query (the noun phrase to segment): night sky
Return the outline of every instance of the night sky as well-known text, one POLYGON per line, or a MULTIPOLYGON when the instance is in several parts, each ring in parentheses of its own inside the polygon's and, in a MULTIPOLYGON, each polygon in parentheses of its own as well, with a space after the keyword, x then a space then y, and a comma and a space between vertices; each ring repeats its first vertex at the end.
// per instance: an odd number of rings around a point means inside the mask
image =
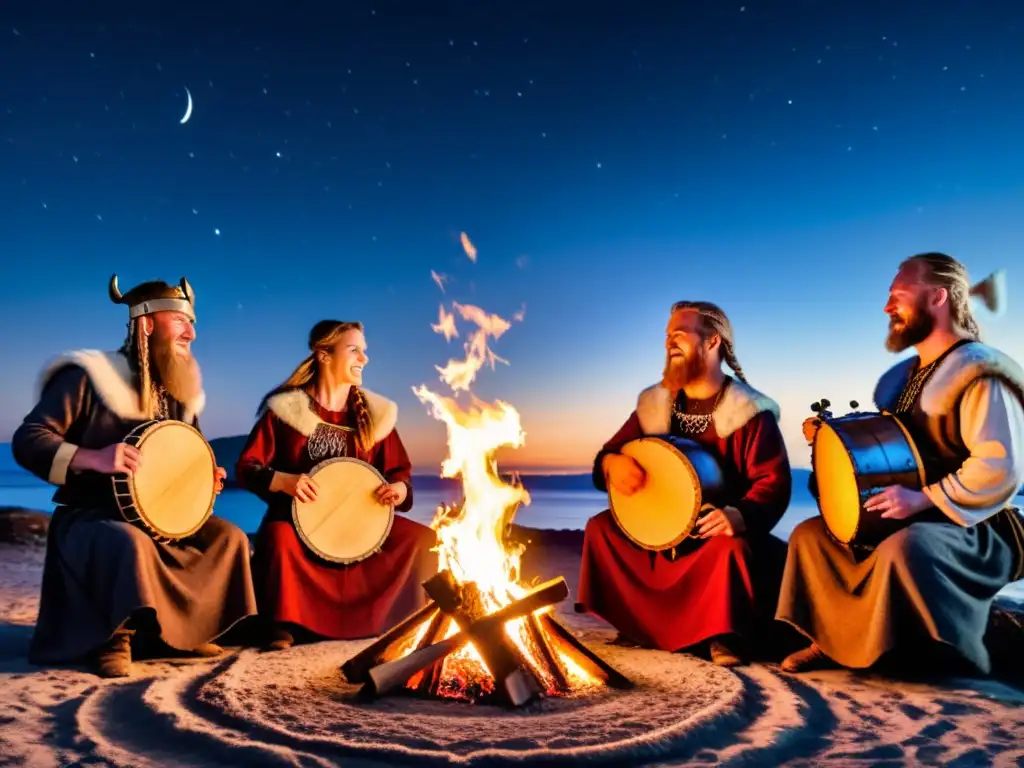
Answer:
POLYGON ((915 252, 941 249, 966 261, 974 279, 1007 267, 1011 305, 1001 319, 978 311, 987 340, 1024 361, 1024 181, 1024 5, 1018 2, 792 2, 378 2, 200 3, 3 3, 0 13, 0 268, 4 286, 0 312, 5 364, 0 382, 0 440, 6 440, 32 404, 34 380, 47 358, 65 349, 119 347, 128 313, 106 297, 107 279, 118 272, 123 290, 146 279, 189 279, 197 293, 197 341, 209 402, 202 424, 209 437, 248 432, 259 398, 305 356, 308 327, 325 316, 365 322, 371 357, 364 384, 400 402, 399 426, 419 472, 435 472, 444 453, 444 428, 410 390, 423 382, 447 394, 434 369, 461 351, 430 330, 441 301, 470 303, 509 318, 525 306, 525 315, 493 347, 510 364, 481 374, 476 394, 508 401, 522 412, 527 444, 510 459, 520 466, 586 467, 598 447, 628 415, 641 388, 659 379, 668 306, 682 298, 716 300, 734 319, 737 353, 753 385, 779 401, 794 466, 809 463, 798 429, 813 399, 869 402, 875 378, 894 360, 884 349, 886 291, 899 260, 915 252), (462 249, 464 231, 479 251, 474 263, 462 249), (448 277, 442 295, 430 270, 448 277), (183 125, 188 88, 195 108, 183 125))

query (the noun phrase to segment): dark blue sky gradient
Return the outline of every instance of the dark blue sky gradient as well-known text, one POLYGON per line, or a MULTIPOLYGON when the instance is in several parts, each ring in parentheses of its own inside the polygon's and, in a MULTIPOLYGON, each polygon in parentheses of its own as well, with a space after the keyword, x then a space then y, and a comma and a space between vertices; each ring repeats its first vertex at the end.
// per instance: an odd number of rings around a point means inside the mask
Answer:
POLYGON ((580 467, 629 413, 639 389, 659 378, 666 308, 680 298, 717 300, 733 317, 738 354, 753 384, 780 401, 794 465, 807 465, 798 427, 813 398, 868 401, 874 379, 892 359, 883 349, 885 293, 897 262, 910 253, 938 248, 963 258, 977 279, 999 266, 1009 269, 1011 310, 996 322, 979 314, 991 341, 1024 359, 1023 314, 1013 303, 1024 277, 1024 6, 1010 2, 520 2, 179 3, 4 4, 0 12, 0 271, 5 287, 0 316, 6 365, 0 381, 0 439, 6 439, 31 405, 34 381, 46 358, 66 348, 118 346, 127 314, 106 299, 106 280, 116 271, 124 288, 146 279, 188 277, 198 294, 198 342, 210 402, 203 424, 211 437, 248 431, 258 399, 304 356, 308 327, 325 316, 366 322, 371 358, 365 385, 400 402, 400 427, 420 471, 432 471, 444 454, 444 430, 410 391, 418 383, 440 386, 434 369, 460 350, 430 331, 440 301, 474 303, 509 318, 525 304, 527 314, 494 347, 511 364, 482 374, 477 394, 510 401, 522 414, 528 442, 509 462, 580 467), (480 251, 475 265, 461 251, 459 232, 466 231, 480 251), (432 269, 451 276, 444 296, 429 277, 432 269), (188 87, 195 102, 190 122, 180 125, 188 87))

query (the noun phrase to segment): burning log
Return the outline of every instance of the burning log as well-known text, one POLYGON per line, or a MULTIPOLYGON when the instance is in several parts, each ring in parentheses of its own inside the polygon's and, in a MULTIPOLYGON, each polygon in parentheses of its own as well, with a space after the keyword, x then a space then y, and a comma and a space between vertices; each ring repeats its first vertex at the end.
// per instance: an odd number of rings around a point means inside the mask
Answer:
POLYGON ((601 680, 610 687, 622 690, 626 690, 635 687, 634 683, 609 665, 591 651, 568 630, 563 626, 551 615, 545 614, 538 619, 541 626, 553 635, 576 651, 576 660, 585 668, 588 673, 601 680))
POLYGON ((554 679, 556 691, 562 693, 570 691, 570 684, 561 663, 558 659, 547 638, 536 614, 532 612, 526 619, 527 627, 531 640, 541 654, 547 669, 554 679))
POLYGON ((385 660, 385 654, 390 648, 417 629, 423 622, 431 619, 435 614, 442 615, 436 602, 432 601, 389 630, 376 641, 352 658, 345 662, 341 669, 346 679, 351 683, 364 683, 369 679, 368 674, 370 669, 385 660))
POLYGON ((443 612, 448 613, 461 629, 451 637, 415 651, 401 658, 375 666, 369 672, 366 692, 379 695, 404 685, 410 678, 431 665, 437 664, 467 643, 473 642, 496 683, 496 687, 513 706, 520 706, 540 693, 543 689, 519 651, 505 633, 505 623, 526 616, 537 610, 565 599, 568 595, 568 588, 563 578, 554 579, 543 584, 522 598, 489 615, 482 615, 482 609, 474 598, 473 589, 455 582, 450 572, 443 571, 423 585, 443 612))

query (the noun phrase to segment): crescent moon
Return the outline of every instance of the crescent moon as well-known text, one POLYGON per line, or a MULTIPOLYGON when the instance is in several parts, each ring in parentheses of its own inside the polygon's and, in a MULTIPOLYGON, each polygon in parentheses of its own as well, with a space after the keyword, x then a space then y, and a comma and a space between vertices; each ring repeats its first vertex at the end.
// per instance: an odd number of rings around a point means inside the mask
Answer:
POLYGON ((186 86, 185 88, 188 100, 187 107, 184 116, 180 119, 180 124, 184 124, 187 123, 191 116, 192 112, 193 104, 191 95, 188 88, 186 86))

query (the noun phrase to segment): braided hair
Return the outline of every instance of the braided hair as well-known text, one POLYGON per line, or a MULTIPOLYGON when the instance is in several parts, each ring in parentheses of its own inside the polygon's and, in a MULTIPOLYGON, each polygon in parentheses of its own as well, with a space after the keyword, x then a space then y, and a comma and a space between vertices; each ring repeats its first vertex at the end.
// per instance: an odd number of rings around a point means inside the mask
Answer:
POLYGON ((119 352, 126 357, 136 382, 140 404, 140 410, 149 418, 154 418, 158 410, 157 398, 150 365, 149 336, 141 329, 142 316, 129 320, 126 338, 119 352))
POLYGON ((721 343, 721 358, 735 374, 736 378, 745 383, 749 383, 735 354, 732 326, 725 312, 716 304, 704 301, 678 301, 672 307, 672 313, 681 310, 692 310, 697 312, 701 318, 701 336, 704 341, 714 335, 718 335, 721 343))
POLYGON ((901 262, 900 269, 916 262, 924 267, 921 280, 926 284, 946 289, 948 295, 951 321, 954 327, 967 335, 973 341, 981 341, 981 329, 971 309, 969 301, 971 286, 966 267, 956 259, 943 253, 929 252, 910 257, 901 262))
MULTIPOLYGON (((353 330, 363 331, 362 323, 336 320, 322 320, 315 324, 309 333, 308 346, 310 353, 293 371, 282 384, 270 391, 262 400, 257 413, 262 413, 271 397, 282 392, 302 388, 315 381, 319 374, 318 352, 331 350, 346 331, 353 330)), ((358 386, 352 385, 348 397, 347 406, 354 416, 356 423, 356 438, 360 449, 365 453, 373 447, 374 425, 364 393, 358 386)))
POLYGON ((356 425, 356 437, 360 448, 364 453, 369 451, 373 446, 374 442, 373 437, 374 430, 371 416, 364 393, 358 386, 353 385, 350 390, 348 404, 351 411, 355 415, 356 425))

